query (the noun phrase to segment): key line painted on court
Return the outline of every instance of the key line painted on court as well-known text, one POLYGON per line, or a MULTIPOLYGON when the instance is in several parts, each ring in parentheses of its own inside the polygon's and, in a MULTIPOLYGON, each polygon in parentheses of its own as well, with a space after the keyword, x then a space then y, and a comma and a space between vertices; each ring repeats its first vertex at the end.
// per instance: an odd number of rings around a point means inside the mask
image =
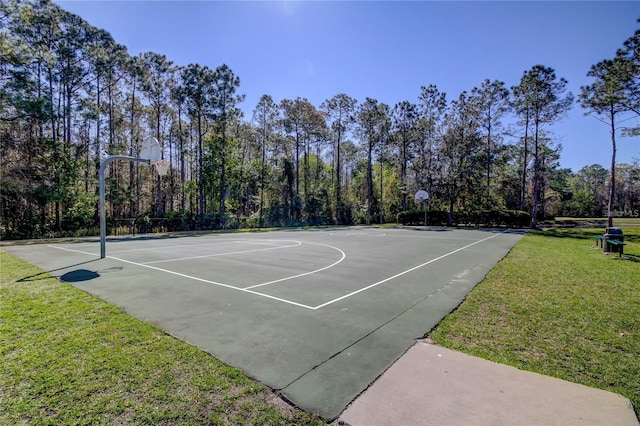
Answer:
POLYGON ((235 241, 227 239, 222 239, 210 243, 188 244, 181 244, 166 246, 152 247, 148 247, 132 249, 114 250, 110 250, 111 253, 126 253, 140 251, 145 251, 166 250, 186 247, 191 248, 201 246, 210 246, 222 244, 227 244, 235 241))
MULTIPOLYGON (((231 289, 237 290, 271 299, 290 304, 312 310, 314 309, 313 307, 285 299, 251 290, 253 288, 282 281, 296 278, 325 270, 343 261, 346 255, 343 251, 335 247, 319 243, 306 243, 310 244, 328 247, 339 251, 342 255, 340 259, 332 264, 314 271, 296 275, 246 288, 238 287, 231 285, 201 278, 161 268, 149 265, 149 263, 143 263, 135 262, 112 256, 107 256, 107 258, 123 262, 164 272, 194 280, 231 289)), ((49 247, 57 249, 75 252, 98 257, 99 255, 72 249, 48 245, 49 247)), ((296 241, 300 244, 285 247, 295 247, 303 243, 296 241)), ((292 240, 275 240, 278 241, 294 241, 292 240)), ((258 249, 261 250, 268 250, 266 249, 258 249)))
POLYGON ((504 233, 502 232, 467 245, 416 266, 375 283, 368 286, 319 305, 312 308, 314 310, 319 309, 350 297, 357 294, 375 287, 389 281, 406 274, 456 253, 475 245, 496 237, 504 233))
POLYGON ((110 256, 107 256, 107 258, 142 267, 148 268, 186 278, 201 282, 223 287, 256 295, 282 302, 312 310, 313 310, 313 307, 274 296, 242 288, 197 277, 149 265, 139 263, 123 259, 110 256))
MULTIPOLYGON (((107 256, 107 258, 142 267, 144 267, 171 274, 185 278, 206 283, 252 294, 275 300, 281 302, 312 310, 313 310, 313 307, 292 301, 247 289, 200 278, 161 268, 143 264, 115 257, 111 256, 107 256)), ((49 245, 47 246, 56 249, 69 251, 89 255, 95 257, 100 257, 99 254, 92 253, 71 249, 49 245)))
POLYGON ((313 245, 324 246, 339 251, 342 255, 340 259, 332 264, 309 272, 303 273, 296 275, 275 280, 251 286, 243 288, 243 289, 247 290, 276 283, 284 281, 314 274, 328 269, 342 262, 346 258, 346 254, 341 249, 326 244, 316 243, 311 243, 307 242, 304 244, 309 244, 313 245))
POLYGON ((369 236, 380 237, 385 236, 388 234, 382 232, 378 233, 366 232, 330 232, 329 235, 332 236, 342 237, 355 236, 369 236))
POLYGON ((274 243, 275 241, 286 242, 296 242, 300 243, 300 241, 296 240, 255 240, 243 241, 237 240, 239 241, 233 241, 234 243, 248 245, 269 245, 279 247, 290 247, 277 244, 274 243))
MULTIPOLYGON (((194 256, 178 258, 168 259, 147 262, 141 263, 146 265, 153 264, 171 262, 175 261, 196 259, 203 258, 216 257, 248 253, 258 252, 262 251, 275 250, 286 248, 296 247, 302 245, 302 242, 298 241, 291 241, 298 243, 293 245, 285 246, 280 246, 256 249, 241 251, 220 253, 205 255, 194 256)), ((242 244, 246 244, 246 242, 242 242, 242 244)))

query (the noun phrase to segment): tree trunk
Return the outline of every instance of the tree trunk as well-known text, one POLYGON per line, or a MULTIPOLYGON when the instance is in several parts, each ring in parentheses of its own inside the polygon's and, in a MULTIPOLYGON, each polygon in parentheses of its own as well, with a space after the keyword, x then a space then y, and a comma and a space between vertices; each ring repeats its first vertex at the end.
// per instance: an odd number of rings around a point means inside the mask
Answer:
POLYGON ((535 128, 534 139, 534 144, 535 148, 534 153, 534 166, 533 189, 533 200, 531 226, 532 229, 537 229, 538 198, 538 194, 539 190, 538 186, 539 174, 539 142, 538 137, 539 123, 537 118, 534 123, 535 128))
POLYGON ((372 153, 373 149, 372 136, 369 137, 368 155, 367 178, 367 225, 371 225, 371 219, 372 201, 373 193, 372 170, 372 153))
POLYGON ((295 142, 296 148, 296 165, 295 163, 296 177, 295 181, 296 187, 296 195, 299 195, 299 179, 300 181, 299 174, 299 136, 297 127, 297 123, 296 126, 296 144, 295 142))
POLYGON ((338 119, 338 130, 336 150, 336 188, 336 206, 339 210, 341 203, 341 159, 340 155, 341 133, 341 114, 338 119))
POLYGON ((180 211, 184 214, 186 209, 185 194, 185 183, 186 179, 185 170, 185 164, 184 153, 185 155, 181 118, 181 109, 182 108, 178 107, 178 123, 179 139, 180 171, 180 183, 181 181, 180 190, 181 199, 180 202, 180 211))
MULTIPOLYGON (((155 173, 156 179, 156 211, 159 218, 163 218, 163 205, 162 182, 162 178, 159 174, 155 173)), ((161 148, 161 158, 164 159, 164 142, 161 138, 160 129, 160 108, 158 107, 156 111, 156 132, 157 138, 161 148)))
POLYGON ((224 228, 225 222, 224 218, 226 209, 227 184, 226 169, 226 117, 223 111, 223 119, 222 136, 221 159, 220 184, 220 192, 219 219, 220 229, 224 228))
POLYGON ((260 195, 259 218, 259 228, 262 228, 263 224, 263 215, 264 197, 265 175, 266 150, 266 125, 264 125, 263 128, 262 151, 261 154, 261 165, 260 178, 261 184, 260 195))
POLYGON ((488 125, 487 129, 488 133, 487 138, 487 153, 486 176, 486 202, 487 207, 490 207, 491 194, 490 187, 490 182, 491 160, 491 118, 489 114, 488 121, 488 125))
POLYGON ((613 213, 616 184, 615 166, 616 158, 616 153, 615 124, 615 110, 612 104, 610 112, 610 130, 612 146, 612 152, 610 172, 611 174, 611 182, 609 191, 608 210, 607 222, 609 227, 613 227, 613 213))
POLYGON ((520 210, 525 212, 526 190, 527 167, 528 159, 528 135, 529 117, 527 112, 525 119, 525 131, 524 140, 522 170, 521 191, 520 210))
POLYGON ((199 110, 197 113, 198 137, 198 150, 197 148, 198 163, 198 213, 201 217, 205 212, 204 197, 204 174, 203 167, 204 163, 203 158, 203 145, 202 122, 202 118, 201 113, 199 110))
POLYGON ((384 201, 383 192, 383 160, 381 157, 380 162, 380 206, 379 219, 379 223, 382 224, 384 223, 384 204, 383 199, 384 201))

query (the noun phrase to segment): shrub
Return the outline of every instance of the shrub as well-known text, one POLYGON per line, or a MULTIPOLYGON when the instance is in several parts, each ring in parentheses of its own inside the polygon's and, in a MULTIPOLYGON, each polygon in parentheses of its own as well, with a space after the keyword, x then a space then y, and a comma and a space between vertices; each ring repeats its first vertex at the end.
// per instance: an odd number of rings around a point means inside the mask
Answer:
MULTIPOLYGON (((454 224, 460 224, 480 226, 500 226, 521 228, 529 225, 531 221, 531 217, 529 213, 516 210, 507 210, 494 209, 490 210, 481 210, 475 211, 455 212, 453 220, 454 224)), ((420 210, 408 210, 397 214, 397 223, 404 225, 424 225, 424 211, 420 210)), ((428 225, 433 225, 446 226, 448 222, 448 212, 437 210, 427 212, 427 221, 428 225)))
MULTIPOLYGON (((423 210, 409 210, 398 213, 396 219, 397 223, 404 225, 424 225, 425 213, 423 210)), ((437 210, 427 211, 427 225, 438 225, 443 226, 447 224, 448 216, 447 212, 437 210)))

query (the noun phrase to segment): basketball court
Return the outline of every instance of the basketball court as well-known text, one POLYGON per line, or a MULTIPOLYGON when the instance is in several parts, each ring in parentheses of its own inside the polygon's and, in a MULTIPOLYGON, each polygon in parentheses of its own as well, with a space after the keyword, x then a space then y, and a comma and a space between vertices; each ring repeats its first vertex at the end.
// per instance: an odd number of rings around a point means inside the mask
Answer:
POLYGON ((287 230, 268 232, 107 239, 106 257, 101 258, 100 241, 4 246, 4 250, 29 262, 85 291, 116 305, 134 317, 158 325, 174 336, 196 346, 269 386, 301 408, 332 420, 414 344, 459 304, 470 291, 522 236, 520 232, 470 229, 349 227, 317 230, 287 230))

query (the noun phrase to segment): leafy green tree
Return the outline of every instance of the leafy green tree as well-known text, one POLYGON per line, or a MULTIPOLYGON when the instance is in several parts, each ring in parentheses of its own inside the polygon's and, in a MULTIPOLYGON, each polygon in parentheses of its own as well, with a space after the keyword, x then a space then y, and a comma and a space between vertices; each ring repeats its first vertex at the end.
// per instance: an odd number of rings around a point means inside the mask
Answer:
POLYGON ((479 88, 473 88, 471 92, 472 102, 475 103, 479 113, 479 125, 481 130, 486 138, 485 157, 486 183, 486 207, 490 207, 491 202, 490 199, 492 191, 491 184, 491 168, 496 159, 499 149, 501 137, 500 130, 501 125, 500 120, 505 115, 508 110, 509 92, 502 81, 486 79, 479 88))
POLYGON ((573 102, 573 95, 565 89, 568 83, 564 78, 557 79, 555 72, 552 68, 540 65, 536 65, 524 73, 517 91, 517 96, 523 100, 520 108, 525 109, 525 113, 533 128, 534 161, 532 221, 531 227, 536 229, 539 203, 539 194, 540 190, 539 179, 540 173, 541 129, 546 125, 551 124, 561 119, 571 107, 573 102))
POLYGON ((615 206, 616 180, 616 134, 625 112, 629 111, 628 103, 626 79, 629 63, 618 58, 613 60, 604 60, 593 66, 587 75, 595 79, 591 85, 581 87, 580 100, 582 107, 587 110, 586 115, 594 114, 597 119, 606 124, 609 128, 612 151, 610 166, 611 185, 610 183, 607 219, 609 227, 613 226, 613 213, 615 206))
POLYGON ((482 167, 480 151, 481 137, 480 138, 478 114, 467 92, 462 92, 459 97, 451 102, 445 123, 446 129, 439 151, 440 162, 439 167, 440 173, 437 185, 438 191, 447 204, 449 213, 448 220, 449 225, 453 224, 454 207, 463 195, 473 195, 479 192, 474 190, 482 167))
MULTIPOLYGON (((154 130, 154 135, 157 139, 161 148, 161 158, 164 159, 165 145, 165 134, 161 130, 161 124, 163 121, 163 116, 168 114, 167 107, 170 97, 170 82, 174 71, 173 64, 165 55, 153 52, 145 52, 140 55, 141 64, 145 78, 142 81, 142 89, 150 103, 152 114, 152 119, 154 130)), ((162 176, 156 174, 156 212, 158 217, 163 217, 163 207, 162 176)))
POLYGON ((198 199, 198 214, 203 216, 206 212, 204 189, 204 136, 209 128, 209 124, 208 117, 213 115, 215 74, 209 67, 196 64, 189 64, 181 70, 180 80, 187 100, 188 110, 195 124, 195 128, 197 140, 197 153, 198 199))
POLYGON ((608 176, 608 171, 598 164, 591 165, 582 167, 572 178, 572 188, 574 193, 575 207, 576 211, 575 215, 581 217, 598 217, 602 216, 604 207, 607 203, 606 185, 608 176))
POLYGON ((357 132, 361 140, 366 147, 367 158, 366 189, 366 222, 368 226, 371 222, 372 209, 373 199, 373 175, 372 171, 373 161, 373 153, 376 147, 383 138, 383 133, 389 119, 389 109, 388 105, 381 103, 374 99, 370 98, 366 98, 365 102, 358 107, 357 116, 357 132))
POLYGON ((540 206, 539 215, 546 218, 548 213, 554 216, 559 213, 563 214, 565 202, 569 200, 571 196, 564 183, 564 169, 560 169, 559 161, 561 149, 560 145, 554 146, 552 139, 545 136, 541 140, 539 180, 540 189, 539 194, 540 206), (559 208, 551 209, 554 211, 549 211, 548 205, 551 203, 554 207, 559 204, 559 208))
POLYGON ((220 193, 219 212, 221 225, 223 225, 228 194, 227 163, 227 132, 230 121, 241 117, 241 112, 236 105, 244 100, 244 96, 235 94, 240 85, 240 80, 225 63, 214 70, 213 88, 214 92, 213 101, 213 118, 215 122, 219 127, 221 146, 219 151, 220 159, 220 193))
MULTIPOLYGON (((141 123, 143 112, 143 106, 139 96, 140 88, 145 77, 141 58, 139 56, 129 56, 123 66, 125 84, 127 92, 126 99, 126 105, 123 109, 123 114, 127 116, 128 121, 129 156, 136 156, 141 146, 143 138, 144 130, 141 123)), ((129 163, 129 183, 130 199, 128 217, 134 217, 140 213, 141 209, 141 180, 135 164, 132 162, 129 163)))
MULTIPOLYGON (((444 115, 447 108, 446 93, 440 92, 435 85, 429 85, 428 87, 422 86, 419 98, 420 101, 418 107, 419 118, 418 127, 419 135, 416 148, 416 157, 413 163, 416 184, 419 189, 425 189, 431 192, 434 187, 434 183, 436 178, 436 169, 438 161, 437 155, 442 136, 444 115)), ((426 203, 431 204, 431 197, 426 203)))
POLYGON ((392 113, 392 122, 394 134, 394 138, 397 144, 400 167, 400 177, 401 207, 402 211, 406 211, 408 207, 407 200, 407 194, 409 193, 408 172, 408 167, 413 155, 413 151, 418 135, 418 109, 416 105, 407 101, 402 101, 394 106, 392 113))
POLYGON ((185 214, 186 208, 186 155, 185 140, 187 136, 185 129, 183 131, 183 114, 187 99, 185 88, 180 84, 179 77, 182 71, 182 67, 176 67, 170 86, 170 99, 177 115, 178 156, 180 175, 180 211, 185 214))
MULTIPOLYGON (((334 166, 336 175, 335 189, 336 207, 338 211, 343 208, 342 203, 341 191, 342 185, 342 169, 341 146, 345 136, 353 124, 355 120, 354 114, 357 102, 356 100, 344 94, 338 94, 322 103, 321 108, 327 115, 331 129, 333 133, 334 152, 335 162, 334 166)), ((338 212, 337 217, 342 215, 338 212)))
MULTIPOLYGON (((306 99, 300 98, 293 100, 284 99, 280 105, 284 118, 284 125, 286 132, 292 135, 294 143, 295 153, 295 195, 300 196, 300 160, 301 150, 308 154, 309 152, 309 144, 312 138, 317 137, 324 125, 324 119, 317 109, 306 99)), ((308 155, 303 157, 305 173, 304 188, 305 197, 308 192, 308 155)))
POLYGON ((311 105, 306 99, 298 98, 294 100, 285 99, 281 101, 280 106, 283 113, 283 124, 287 134, 292 134, 294 142, 295 156, 295 195, 299 197, 300 191, 300 174, 299 170, 300 158, 300 151, 301 147, 304 142, 303 124, 305 113, 305 109, 309 109, 311 105))
POLYGON ((316 168, 315 173, 312 173, 312 169, 310 161, 312 156, 311 147, 312 142, 315 142, 316 152, 316 157, 320 156, 322 148, 329 139, 324 115, 311 104, 309 104, 305 111, 304 119, 302 123, 302 127, 304 136, 304 141, 305 154, 303 159, 304 167, 304 174, 303 185, 305 197, 313 196, 317 188, 319 181, 320 162, 316 162, 316 168))
POLYGON ((640 160, 636 160, 636 164, 629 164, 623 163, 617 165, 616 170, 617 176, 616 180, 622 184, 617 186, 616 196, 618 211, 615 213, 619 216, 632 217, 640 217, 640 168, 637 164, 640 160))
POLYGON ((520 210, 525 211, 526 207, 527 186, 528 168, 530 160, 529 155, 531 140, 529 132, 532 120, 532 107, 531 100, 528 95, 528 82, 522 79, 520 84, 511 88, 512 97, 511 106, 512 109, 518 119, 518 124, 522 126, 524 130, 523 136, 520 139, 522 146, 521 150, 520 195, 520 210))
MULTIPOLYGON (((379 200, 378 204, 379 216, 379 223, 384 223, 385 211, 385 202, 391 204, 390 200, 399 192, 398 189, 407 188, 400 183, 389 175, 395 171, 393 165, 393 158, 395 153, 390 150, 393 144, 393 137, 391 132, 392 128, 392 117, 388 115, 382 118, 381 126, 379 126, 380 140, 376 147, 377 157, 377 172, 379 180, 379 200), (391 182, 397 183, 394 188, 388 188, 391 182), (385 177, 387 183, 387 191, 385 191, 385 177)), ((401 191, 400 198, 406 200, 406 191, 401 191)))
MULTIPOLYGON (((640 116, 640 28, 631 37, 624 42, 623 48, 619 49, 614 60, 626 64, 621 67, 624 71, 620 77, 623 81, 625 86, 624 90, 625 94, 623 103, 628 111, 633 113, 637 116, 640 116)), ((623 133, 629 136, 636 136, 640 135, 640 126, 630 128, 625 128, 623 133)))
POLYGON ((263 227, 263 211, 264 205, 265 185, 267 150, 274 135, 275 129, 279 113, 278 107, 270 95, 262 95, 253 113, 253 120, 256 125, 256 129, 260 142, 260 191, 259 214, 259 227, 263 227))

